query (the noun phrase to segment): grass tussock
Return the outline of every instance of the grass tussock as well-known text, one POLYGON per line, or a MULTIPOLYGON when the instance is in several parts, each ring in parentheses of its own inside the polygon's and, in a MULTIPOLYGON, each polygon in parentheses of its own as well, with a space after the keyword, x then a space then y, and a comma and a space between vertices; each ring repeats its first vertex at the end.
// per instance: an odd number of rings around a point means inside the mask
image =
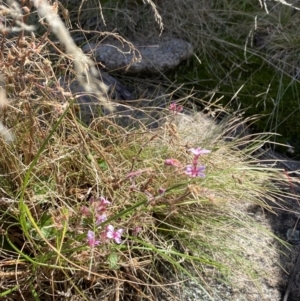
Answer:
MULTIPOLYGON (((8 104, 1 112, 3 124, 13 132, 15 138, 10 144, 1 136, 0 143, 2 154, 0 159, 1 263, 1 297, 12 299, 34 300, 161 300, 163 294, 175 300, 188 293, 184 285, 174 291, 174 285, 192 279, 204 294, 215 295, 211 280, 233 285, 242 274, 244 283, 250 281, 259 287, 260 279, 271 277, 267 269, 272 254, 276 254, 270 234, 255 222, 244 208, 249 204, 255 204, 271 211, 281 195, 280 187, 290 185, 283 171, 261 165, 254 153, 268 140, 268 135, 234 138, 233 133, 242 123, 237 119, 230 119, 223 125, 217 125, 205 116, 197 114, 193 117, 183 116, 180 105, 164 110, 164 121, 159 129, 151 130, 144 126, 129 130, 116 125, 106 115, 95 118, 89 126, 82 124, 75 114, 78 110, 74 96, 65 92, 59 84, 58 76, 66 70, 77 75, 86 83, 90 83, 88 73, 92 67, 75 48, 56 48, 56 53, 47 35, 41 38, 21 32, 18 36, 3 36, 1 70, 5 79, 8 104), (251 251, 264 261, 263 266, 246 258, 251 251), (51 58, 59 54, 60 59, 51 64, 51 58), (263 247, 270 257, 259 252, 263 247), (78 67, 82 61, 89 68, 78 67)), ((99 90, 100 84, 97 88, 85 85, 86 89, 99 90)), ((105 87, 101 91, 101 100, 105 94, 105 87)), ((44 9, 39 1, 36 8, 44 9)))
MULTIPOLYGON (((156 300, 160 290, 171 296, 175 292, 164 286, 170 279, 174 282, 192 278, 205 288, 208 277, 216 277, 226 283, 232 283, 234 275, 241 275, 251 281, 272 275, 265 275, 266 265, 262 266, 245 260, 245 254, 262 248, 259 241, 272 239, 241 209, 248 204, 256 204, 270 210, 272 202, 276 203, 276 194, 280 194, 279 183, 284 184, 286 179, 282 171, 260 166, 251 154, 237 149, 238 143, 225 143, 217 127, 207 135, 197 135, 193 144, 186 142, 184 132, 179 131, 173 115, 161 129, 154 132, 144 129, 130 131, 107 125, 104 116, 98 119, 96 128, 82 126, 71 113, 61 118, 41 123, 39 115, 32 112, 30 118, 18 117, 15 107, 8 110, 7 115, 15 118, 14 132, 17 138, 15 142, 9 145, 2 139, 1 146, 3 153, 0 164, 4 172, 1 179, 2 195, 1 203, 3 239, 2 244, 6 279, 3 283, 5 293, 12 297, 21 294, 25 299, 37 295, 45 300, 52 298, 63 300, 62 294, 71 293, 81 300, 103 297, 107 294, 125 300, 156 300), (206 178, 190 177, 185 173, 186 165, 191 164, 193 156, 188 149, 200 146, 213 152, 200 157, 201 163, 206 166, 206 178), (9 280, 12 270, 19 284, 9 280), (168 165, 165 161, 172 158, 176 164, 168 165), (260 240, 256 239, 260 231, 260 240)), ((252 151, 264 142, 257 137, 252 143, 252 151)), ((275 249, 269 244, 268 254, 275 254, 275 249)))

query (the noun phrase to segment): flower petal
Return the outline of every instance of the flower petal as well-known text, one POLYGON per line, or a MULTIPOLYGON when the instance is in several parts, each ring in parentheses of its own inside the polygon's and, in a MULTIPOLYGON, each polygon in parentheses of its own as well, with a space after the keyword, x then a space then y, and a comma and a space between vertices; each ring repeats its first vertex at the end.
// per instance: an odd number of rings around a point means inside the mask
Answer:
POLYGON ((95 233, 93 231, 89 230, 87 235, 88 239, 94 239, 95 237, 95 233))
POLYGON ((108 225, 107 228, 106 237, 111 239, 114 238, 114 227, 112 225, 108 225))
POLYGON ((100 204, 103 205, 109 205, 112 203, 103 197, 100 197, 100 204))
POLYGON ((95 233, 93 231, 89 230, 87 234, 88 245, 91 247, 95 247, 96 245, 100 244, 100 240, 95 240, 95 233))
POLYGON ((200 147, 196 148, 192 148, 188 150, 193 154, 197 156, 199 156, 203 154, 207 154, 212 152, 209 150, 203 149, 200 147))
POLYGON ((97 216, 96 223, 98 226, 101 222, 102 223, 107 220, 107 215, 106 214, 102 214, 102 215, 97 216))
POLYGON ((123 234, 124 230, 125 229, 118 229, 116 232, 121 236, 123 234))

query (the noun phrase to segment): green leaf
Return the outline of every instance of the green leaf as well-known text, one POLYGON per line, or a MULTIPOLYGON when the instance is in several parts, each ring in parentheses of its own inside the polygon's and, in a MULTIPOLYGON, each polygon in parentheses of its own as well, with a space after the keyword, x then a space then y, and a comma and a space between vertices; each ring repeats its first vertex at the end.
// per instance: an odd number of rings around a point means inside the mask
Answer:
POLYGON ((98 162, 100 168, 105 171, 106 170, 108 169, 108 165, 107 165, 106 161, 105 161, 101 159, 99 159, 98 162))
POLYGON ((119 269, 118 261, 119 259, 118 255, 115 253, 111 253, 108 258, 108 262, 111 269, 119 269))

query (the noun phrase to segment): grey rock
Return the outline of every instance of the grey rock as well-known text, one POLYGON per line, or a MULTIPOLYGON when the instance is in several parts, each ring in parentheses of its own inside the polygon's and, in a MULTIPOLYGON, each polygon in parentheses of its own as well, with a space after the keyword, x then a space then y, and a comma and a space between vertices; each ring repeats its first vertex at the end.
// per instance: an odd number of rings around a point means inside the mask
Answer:
POLYGON ((60 86, 64 88, 65 91, 70 92, 76 97, 75 107, 80 108, 76 111, 79 118, 84 124, 89 125, 96 119, 102 116, 106 116, 106 121, 110 120, 124 128, 146 126, 149 128, 155 128, 159 126, 159 121, 161 117, 164 106, 163 100, 160 101, 161 105, 154 108, 154 101, 150 101, 145 99, 135 100, 130 91, 116 79, 100 69, 98 79, 106 84, 109 88, 107 98, 111 103, 114 110, 112 111, 102 105, 97 97, 96 93, 90 92, 88 93, 77 79, 71 78, 65 76, 60 79, 60 86))
MULTIPOLYGON (((99 80, 105 84, 108 88, 108 98, 110 99, 123 100, 132 100, 135 98, 134 97, 130 91, 118 80, 104 71, 100 69, 98 69, 98 75, 95 80, 99 80)), ((72 93, 84 92, 84 90, 81 86, 78 81, 73 80, 66 85, 66 83, 62 83, 64 87, 69 86, 72 93)))
POLYGON ((296 243, 294 242, 299 242, 300 238, 300 231, 293 229, 288 229, 286 234, 287 238, 288 241, 292 242, 296 243))
POLYGON ((122 70, 132 74, 156 74, 176 67, 182 61, 192 56, 193 52, 193 49, 191 44, 183 40, 166 36, 155 40, 144 42, 134 42, 132 43, 136 49, 140 54, 140 59, 137 61, 135 57, 139 58, 139 54, 127 43, 121 42, 118 40, 111 40, 108 42, 103 42, 100 44, 93 43, 83 46, 83 52, 92 52, 96 60, 104 65, 109 70, 122 70))

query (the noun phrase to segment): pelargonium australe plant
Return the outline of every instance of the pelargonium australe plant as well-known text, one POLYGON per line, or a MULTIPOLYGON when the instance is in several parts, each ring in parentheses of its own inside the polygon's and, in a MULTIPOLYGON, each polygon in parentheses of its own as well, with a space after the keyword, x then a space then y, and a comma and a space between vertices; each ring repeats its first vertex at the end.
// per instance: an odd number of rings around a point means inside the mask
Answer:
MULTIPOLYGON (((204 171, 206 167, 202 165, 199 165, 199 157, 204 154, 208 154, 212 152, 209 150, 203 149, 200 147, 196 148, 192 148, 188 150, 194 155, 192 162, 192 164, 187 165, 185 169, 185 174, 189 175, 191 177, 200 177, 204 178, 205 176, 204 171)), ((168 166, 181 167, 182 165, 179 160, 172 158, 170 158, 165 160, 164 164, 168 166)))

